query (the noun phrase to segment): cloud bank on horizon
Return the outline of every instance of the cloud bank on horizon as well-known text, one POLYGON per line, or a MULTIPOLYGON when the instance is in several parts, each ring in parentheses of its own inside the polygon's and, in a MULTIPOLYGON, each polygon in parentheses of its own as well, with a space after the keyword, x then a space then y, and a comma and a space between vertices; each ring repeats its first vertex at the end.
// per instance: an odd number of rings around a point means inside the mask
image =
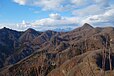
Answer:
POLYGON ((15 3, 19 5, 24 7, 25 6, 41 8, 37 10, 40 11, 45 11, 45 12, 49 11, 48 17, 43 18, 39 19, 37 19, 31 22, 27 22, 24 20, 20 23, 16 24, 14 28, 21 30, 23 30, 29 27, 32 28, 34 28, 40 30, 46 30, 50 29, 52 30, 58 28, 66 29, 68 28, 72 28, 72 29, 76 27, 85 23, 89 23, 96 26, 113 26, 114 24, 114 1, 112 0, 13 0, 13 3, 15 3), (67 12, 70 12, 66 15, 63 15, 67 12))

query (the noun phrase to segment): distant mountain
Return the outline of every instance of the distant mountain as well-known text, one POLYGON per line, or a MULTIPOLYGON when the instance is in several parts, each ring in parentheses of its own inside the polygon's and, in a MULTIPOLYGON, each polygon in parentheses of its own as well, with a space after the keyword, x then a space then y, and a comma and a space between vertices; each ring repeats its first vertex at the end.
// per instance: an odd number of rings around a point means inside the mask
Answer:
POLYGON ((48 30, 44 32, 40 32, 30 28, 25 31, 21 32, 13 30, 6 28, 0 29, 0 76, 100 76, 104 76, 104 72, 105 72, 105 76, 110 76, 111 73, 113 76, 114 74, 113 70, 114 66, 114 51, 113 53, 114 45, 114 28, 112 27, 92 27, 90 24, 86 23, 84 25, 68 32, 60 32, 48 30), (112 66, 112 70, 110 74, 109 53, 109 50, 111 50, 111 57, 110 55, 112 66), (103 57, 105 57, 105 61, 104 70, 103 68, 103 57), (103 51, 106 50, 105 52, 103 51))
POLYGON ((59 28, 55 28, 57 29, 54 29, 54 31, 61 32, 68 32, 74 29, 70 28, 67 28, 63 29, 59 28))

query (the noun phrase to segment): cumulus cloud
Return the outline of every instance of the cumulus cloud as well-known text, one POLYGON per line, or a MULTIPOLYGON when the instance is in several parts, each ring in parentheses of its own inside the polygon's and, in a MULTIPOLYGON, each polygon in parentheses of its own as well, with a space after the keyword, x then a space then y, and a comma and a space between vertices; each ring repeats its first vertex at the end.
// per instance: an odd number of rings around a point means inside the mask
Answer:
POLYGON ((111 0, 94 0, 94 2, 98 5, 102 7, 109 7, 109 1, 111 0))
POLYGON ((113 26, 114 24, 114 11, 113 13, 114 9, 114 8, 111 8, 111 9, 101 14, 90 16, 86 18, 83 20, 82 19, 82 23, 88 22, 89 23, 100 25, 102 24, 103 25, 105 24, 108 25, 106 24, 111 25, 113 26))
POLYGON ((27 0, 14 0, 14 2, 19 3, 21 5, 25 5, 27 2, 27 0))
POLYGON ((88 5, 92 3, 93 1, 94 0, 87 1, 89 0, 70 0, 72 4, 74 4, 76 7, 88 5))
POLYGON ((14 2, 20 4, 20 5, 24 5, 37 6, 42 7, 43 10, 52 10, 53 8, 53 10, 61 7, 62 10, 62 6, 61 5, 63 1, 64 3, 64 0, 14 0, 14 2))
POLYGON ((58 14, 56 14, 58 13, 54 14, 53 13, 49 15, 49 17, 56 20, 60 20, 61 18, 62 17, 58 14))
MULTIPOLYGON (((74 10, 72 12, 73 15, 84 16, 92 15, 104 13, 105 11, 109 10, 110 6, 109 4, 109 0, 93 0, 90 2, 92 3, 87 6, 83 8, 74 10)), ((87 1, 89 0, 85 0, 87 1)), ((79 0, 79 1, 80 1, 81 0, 79 0)))
POLYGON ((72 28, 76 27, 76 25, 85 23, 89 22, 88 23, 94 24, 99 26, 100 24, 113 25, 114 23, 114 12, 113 14, 114 9, 112 5, 110 4, 110 0, 66 0, 68 1, 64 0, 14 0, 14 2, 19 4, 22 5, 38 6, 39 7, 43 10, 47 11, 49 10, 50 12, 50 10, 55 12, 55 9, 58 13, 59 12, 61 11, 65 13, 66 10, 72 12, 72 15, 74 15, 69 17, 65 16, 67 17, 64 16, 64 17, 57 13, 53 13, 49 14, 49 17, 47 18, 42 19, 38 20, 33 21, 35 22, 28 23, 24 23, 24 22, 20 24, 22 28, 23 27, 31 27, 41 29, 54 29, 60 27, 60 28, 64 28, 68 27, 72 28))
POLYGON ((75 17, 64 17, 59 14, 55 13, 56 14, 53 13, 48 15, 50 16, 47 18, 42 19, 34 21, 34 22, 29 23, 23 20, 22 23, 18 24, 17 23, 17 28, 23 30, 27 29, 28 28, 33 28, 38 30, 40 31, 44 30, 42 31, 47 30, 62 29, 70 29, 68 28, 73 29, 74 29, 75 26, 76 28, 78 21, 79 20, 75 17))
POLYGON ((67 10, 77 8, 80 6, 83 6, 89 4, 89 2, 91 2, 90 0, 88 3, 88 0, 67 0, 69 1, 63 0, 14 0, 14 2, 20 4, 20 5, 24 5, 37 6, 42 8, 42 10, 57 10, 58 11, 63 10, 67 10))
POLYGON ((25 5, 38 6, 42 8, 44 10, 66 10, 70 9, 79 8, 81 6, 85 6, 93 4, 96 4, 100 6, 107 7, 109 6, 108 2, 110 1, 108 0, 66 0, 68 1, 64 0, 14 0, 14 2, 20 4, 21 5, 25 5))
POLYGON ((79 18, 80 22, 79 24, 81 24, 81 25, 85 23, 89 23, 94 25, 97 26, 102 26, 100 25, 109 26, 107 25, 112 26, 114 25, 114 13, 111 11, 114 11, 114 6, 109 3, 111 1, 109 0, 93 0, 93 4, 91 4, 83 8, 74 10, 73 9, 72 14, 79 18))
POLYGON ((45 18, 40 20, 36 20, 36 21, 32 23, 32 25, 36 26, 39 25, 50 26, 54 26, 57 25, 57 26, 61 25, 59 26, 63 25, 76 24, 77 22, 77 21, 76 17, 63 17, 60 15, 56 13, 57 14, 51 14, 50 13, 49 18, 45 18))
POLYGON ((91 15, 100 14, 108 10, 100 9, 102 8, 97 5, 92 5, 87 7, 86 7, 82 9, 75 10, 72 12, 74 16, 75 15, 78 16, 76 15, 81 16, 87 16, 91 15))
POLYGON ((17 25, 13 25, 16 27, 13 28, 12 26, 13 29, 20 30, 27 30, 25 29, 30 28, 34 27, 30 24, 32 23, 27 22, 24 20, 20 23, 15 24, 17 25))

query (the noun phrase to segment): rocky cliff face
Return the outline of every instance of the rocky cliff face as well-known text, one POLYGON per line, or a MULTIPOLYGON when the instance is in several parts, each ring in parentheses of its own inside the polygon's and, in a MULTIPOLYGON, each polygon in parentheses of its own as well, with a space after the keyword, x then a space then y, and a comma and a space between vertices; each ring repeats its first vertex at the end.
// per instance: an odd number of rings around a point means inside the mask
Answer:
MULTIPOLYGON (((20 32, 9 29, 8 29, 4 31, 5 33, 0 34, 0 39, 4 39, 0 41, 1 45, 0 49, 4 48, 3 49, 4 51, 1 50, 0 65, 1 66, 0 75, 7 76, 22 76, 20 75, 29 76, 91 76, 95 74, 97 76, 101 76, 102 64, 103 56, 102 52, 104 49, 107 50, 106 55, 109 56, 108 49, 110 49, 105 47, 110 47, 112 51, 111 54, 112 64, 114 64, 113 61, 114 32, 114 28, 112 27, 104 27, 106 28, 97 27, 95 28, 90 25, 86 23, 81 27, 77 28, 69 32, 58 32, 47 30, 49 31, 43 32, 39 32, 32 29, 29 29, 24 32, 20 32), (89 66, 89 70, 87 71, 88 66, 89 66), (11 44, 12 45, 7 45, 9 44, 11 44), (2 47, 4 46, 5 44, 5 47, 2 47), (7 49, 6 46, 8 47, 7 49), (8 34, 7 32, 8 30, 8 34)), ((106 61, 106 75, 108 76, 110 73, 109 69, 107 69, 108 68, 110 67, 108 62, 109 60, 107 56, 106 61)), ((0 30, 1 32, 3 29, 0 30)))

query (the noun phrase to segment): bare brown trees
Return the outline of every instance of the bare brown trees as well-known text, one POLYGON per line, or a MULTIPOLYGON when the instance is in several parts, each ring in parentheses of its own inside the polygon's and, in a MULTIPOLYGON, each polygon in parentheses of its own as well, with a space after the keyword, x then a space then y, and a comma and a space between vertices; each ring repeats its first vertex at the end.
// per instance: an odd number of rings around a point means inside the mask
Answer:
MULTIPOLYGON (((87 57, 88 64, 91 72, 92 74, 92 76, 96 76, 93 70, 90 62, 89 63, 89 58, 87 57)), ((87 52, 87 39, 85 39, 85 49, 87 52)))
POLYGON ((104 40, 104 44, 102 45, 104 45, 102 55, 102 66, 103 72, 102 76, 105 76, 105 72, 107 64, 106 66, 107 59, 109 63, 110 76, 111 76, 112 66, 112 58, 111 57, 112 53, 111 44, 112 40, 109 36, 108 34, 105 34, 104 40))

